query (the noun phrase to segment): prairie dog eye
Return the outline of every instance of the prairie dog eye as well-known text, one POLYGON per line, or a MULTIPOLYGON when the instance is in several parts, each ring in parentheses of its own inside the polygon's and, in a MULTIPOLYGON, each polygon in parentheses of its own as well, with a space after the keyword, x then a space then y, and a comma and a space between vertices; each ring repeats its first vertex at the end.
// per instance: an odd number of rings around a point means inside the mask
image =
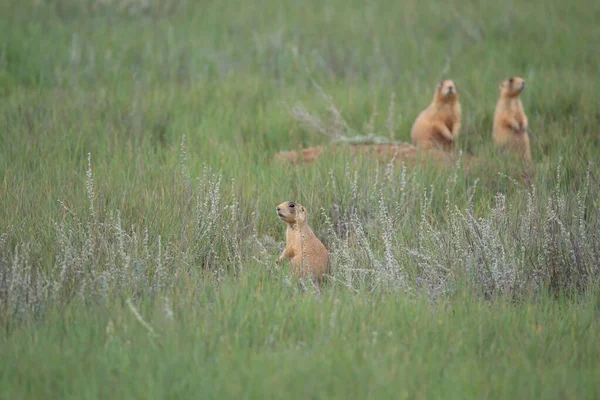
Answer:
POLYGON ((290 208, 294 208, 295 207, 295 203, 290 203, 289 206, 290 208))
POLYGON ((510 85, 511 84, 514 82, 514 78, 510 78, 509 81, 510 85))

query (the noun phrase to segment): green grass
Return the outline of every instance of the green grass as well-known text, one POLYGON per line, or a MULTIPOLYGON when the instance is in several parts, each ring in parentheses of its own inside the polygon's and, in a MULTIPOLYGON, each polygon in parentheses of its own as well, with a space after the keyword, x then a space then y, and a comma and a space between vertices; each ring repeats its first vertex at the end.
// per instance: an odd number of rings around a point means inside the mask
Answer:
POLYGON ((136 318, 128 305, 113 304, 109 307, 93 308, 72 307, 50 311, 47 320, 18 327, 2 341, 3 351, 2 396, 6 398, 261 398, 265 397, 402 398, 595 398, 599 395, 598 372, 598 299, 591 298, 579 305, 547 298, 516 306, 504 298, 493 304, 460 296, 433 307, 422 299, 408 300, 402 296, 364 293, 357 295, 331 290, 319 298, 299 294, 264 275, 253 274, 239 281, 226 281, 217 288, 208 284, 186 302, 161 299, 152 304, 144 302, 138 309, 155 333, 150 333, 136 318))
POLYGON ((246 2, 194 1, 149 1, 150 9, 122 8, 126 2, 7 0, 0 3, 0 357, 0 398, 180 398, 347 397, 454 398, 598 398, 598 286, 600 250, 600 107, 599 82, 600 2, 589 1, 532 0, 432 3, 416 1, 292 1, 254 0, 246 2), (370 133, 407 142, 414 117, 430 102, 434 88, 441 78, 453 79, 460 90, 464 121, 458 148, 487 161, 484 167, 438 171, 430 165, 403 168, 337 154, 305 167, 282 166, 271 160, 278 151, 328 144, 329 138, 309 130, 290 115, 290 108, 301 102, 313 117, 333 122, 320 86, 347 122, 346 137, 370 133), (308 207, 310 224, 331 252, 335 272, 329 285, 319 293, 288 281, 287 268, 277 269, 274 262, 284 241, 284 228, 273 209, 284 200, 295 200, 308 207), (515 74, 529 82, 522 98, 530 122, 535 174, 524 181, 519 164, 495 153, 491 139, 491 124, 500 81, 515 74), (150 333, 128 304, 129 300, 155 333, 150 333))

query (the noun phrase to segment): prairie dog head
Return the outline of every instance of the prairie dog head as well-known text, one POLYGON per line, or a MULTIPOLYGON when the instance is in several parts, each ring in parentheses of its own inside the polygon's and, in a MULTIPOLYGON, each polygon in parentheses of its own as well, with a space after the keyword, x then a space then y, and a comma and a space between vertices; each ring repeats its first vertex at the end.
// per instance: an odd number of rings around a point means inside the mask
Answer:
POLYGON ((525 80, 520 77, 514 76, 503 81, 500 86, 500 92, 502 97, 517 97, 525 88, 525 80))
POLYGON ((458 90, 453 80, 442 80, 436 88, 434 98, 437 101, 447 102, 456 100, 458 97, 458 90))
POLYGON ((306 221, 307 215, 306 209, 301 205, 297 203, 291 201, 287 201, 280 204, 276 207, 277 214, 282 221, 288 224, 302 223, 306 221))

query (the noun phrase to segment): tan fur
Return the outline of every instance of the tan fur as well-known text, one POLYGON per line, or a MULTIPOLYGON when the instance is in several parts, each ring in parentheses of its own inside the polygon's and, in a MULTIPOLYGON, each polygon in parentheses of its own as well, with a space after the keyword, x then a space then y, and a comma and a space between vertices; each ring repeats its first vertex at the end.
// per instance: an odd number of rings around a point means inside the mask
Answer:
POLYGON ((305 278, 309 276, 317 283, 321 283, 325 274, 329 272, 329 259, 328 252, 323 244, 316 236, 308 224, 307 217, 307 210, 301 205, 294 202, 286 201, 277 206, 277 213, 280 219, 287 224, 286 235, 286 246, 282 253, 277 260, 277 265, 289 258, 292 273, 299 278, 305 278))
POLYGON ((423 149, 440 149, 444 151, 450 151, 455 148, 461 126, 461 108, 459 100, 459 95, 456 86, 452 80, 444 80, 436 87, 432 103, 424 110, 419 114, 412 127, 411 132, 411 138, 413 145, 423 149))
POLYGON ((500 87, 500 97, 497 103, 495 111, 493 129, 493 139, 496 147, 506 149, 513 151, 527 162, 531 164, 532 158, 530 148, 530 142, 528 132, 528 120, 519 96, 525 87, 525 81, 519 77, 513 77, 503 81, 500 87))

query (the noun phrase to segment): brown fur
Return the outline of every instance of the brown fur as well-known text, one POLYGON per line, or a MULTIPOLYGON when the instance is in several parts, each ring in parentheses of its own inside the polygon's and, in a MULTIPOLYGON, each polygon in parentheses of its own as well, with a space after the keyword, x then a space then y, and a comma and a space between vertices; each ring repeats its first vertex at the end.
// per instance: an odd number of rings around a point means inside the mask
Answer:
POLYGON ((461 108, 459 100, 459 94, 455 84, 452 80, 444 80, 436 87, 432 103, 424 110, 419 114, 412 127, 411 132, 411 138, 413 145, 423 149, 440 149, 444 151, 450 151, 455 148, 461 126, 461 108))
POLYGON ((519 77, 514 77, 504 80, 500 86, 500 97, 497 103, 495 111, 493 129, 493 139, 496 147, 506 149, 513 151, 529 164, 532 160, 528 130, 528 120, 519 96, 525 87, 525 81, 519 77))
POLYGON ((307 211, 303 206, 297 203, 286 201, 277 206, 277 213, 280 219, 287 224, 286 235, 286 246, 277 260, 277 264, 281 263, 286 259, 290 259, 291 270, 294 275, 300 278, 305 278, 309 276, 317 283, 322 283, 325 274, 329 272, 329 259, 328 252, 323 244, 316 236, 308 224, 307 219, 307 211))

